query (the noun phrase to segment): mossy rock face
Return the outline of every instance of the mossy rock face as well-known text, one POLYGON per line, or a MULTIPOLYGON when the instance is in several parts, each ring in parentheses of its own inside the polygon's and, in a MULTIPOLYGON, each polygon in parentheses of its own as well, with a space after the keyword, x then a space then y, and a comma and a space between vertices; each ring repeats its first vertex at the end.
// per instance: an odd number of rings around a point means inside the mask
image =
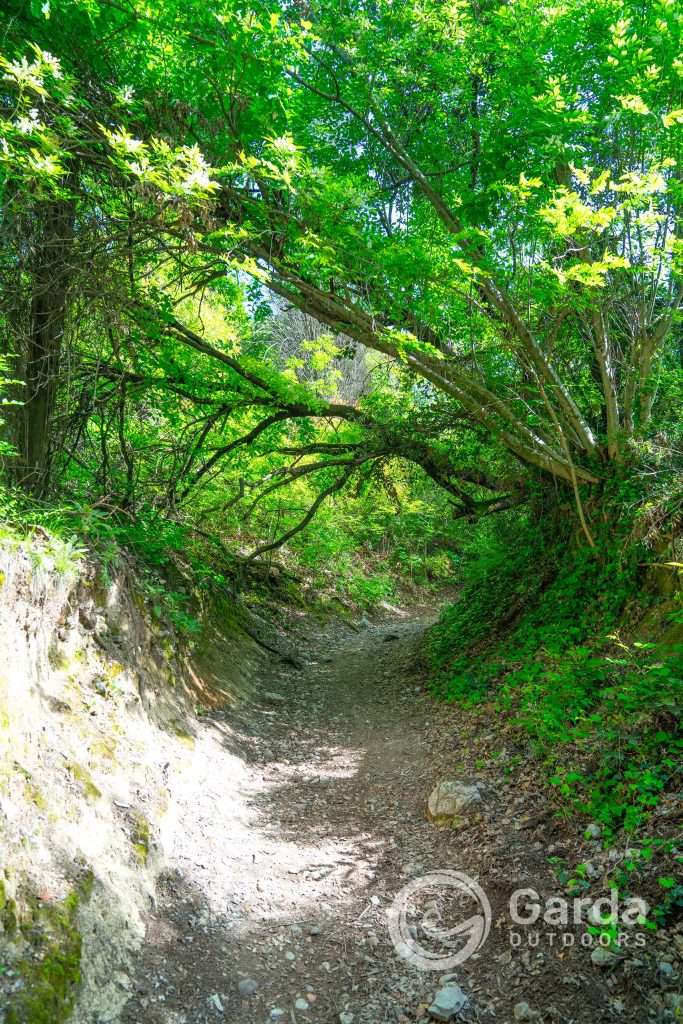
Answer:
POLYGON ((66 1024, 73 1010, 81 979, 82 938, 76 923, 77 907, 90 895, 93 880, 90 874, 63 901, 49 905, 40 904, 37 900, 33 902, 27 919, 21 921, 19 928, 22 937, 28 944, 28 950, 12 967, 22 984, 11 996, 4 1017, 6 1024, 66 1024))

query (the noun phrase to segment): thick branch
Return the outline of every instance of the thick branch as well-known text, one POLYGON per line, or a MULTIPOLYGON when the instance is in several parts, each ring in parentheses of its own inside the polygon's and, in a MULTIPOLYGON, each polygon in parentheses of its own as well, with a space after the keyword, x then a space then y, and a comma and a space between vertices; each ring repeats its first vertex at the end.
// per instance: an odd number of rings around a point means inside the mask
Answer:
POLYGON ((246 564, 269 551, 278 549, 294 536, 303 530, 311 522, 321 504, 329 497, 343 488, 351 476, 358 463, 354 462, 333 483, 319 494, 302 520, 296 525, 275 541, 257 548, 247 557, 246 564))

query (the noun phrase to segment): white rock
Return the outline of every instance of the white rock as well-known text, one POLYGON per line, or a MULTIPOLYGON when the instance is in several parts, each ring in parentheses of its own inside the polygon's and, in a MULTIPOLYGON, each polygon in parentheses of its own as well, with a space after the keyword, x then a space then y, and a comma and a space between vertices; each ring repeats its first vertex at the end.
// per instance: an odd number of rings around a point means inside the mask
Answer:
POLYGON ((590 823, 586 828, 584 833, 585 838, 590 839, 596 840, 600 838, 602 834, 602 830, 600 826, 596 823, 590 823))
POLYGON ((349 1012, 342 1012, 339 1016, 339 1020, 340 1024, 353 1024, 354 1018, 353 1013, 349 1012))
POLYGON ((303 1012, 307 1011, 309 1008, 309 1004, 306 999, 302 998, 298 998, 295 1002, 294 1006, 296 1010, 303 1012))
POLYGON ((224 1008, 218 993, 215 993, 210 996, 208 1001, 211 1006, 219 1012, 222 1013, 224 1012, 224 1008))
POLYGON ((429 796, 428 805, 429 816, 434 820, 446 819, 454 817, 473 805, 482 801, 481 793, 477 784, 469 784, 454 780, 442 780, 433 790, 429 796))
POLYGON ((246 997, 254 996, 258 988, 258 983, 252 979, 241 979, 238 984, 238 989, 241 996, 246 997))
POLYGON ((658 971, 662 977, 666 980, 671 979, 674 974, 674 969, 672 964, 666 961, 660 961, 657 965, 658 971))
POLYGON ((450 1021, 460 1010, 464 1009, 468 1002, 468 998, 460 987, 455 983, 451 983, 442 987, 437 993, 428 1009, 430 1016, 439 1021, 450 1021))
POLYGON ((541 1019, 541 1015, 539 1011, 533 1010, 526 1001, 521 1001, 514 1006, 513 1014, 516 1021, 537 1021, 541 1019))

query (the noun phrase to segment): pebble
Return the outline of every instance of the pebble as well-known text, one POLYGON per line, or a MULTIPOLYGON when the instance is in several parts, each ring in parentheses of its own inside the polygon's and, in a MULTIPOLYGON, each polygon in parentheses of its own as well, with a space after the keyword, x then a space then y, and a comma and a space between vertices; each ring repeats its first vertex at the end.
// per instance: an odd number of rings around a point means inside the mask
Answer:
POLYGON ((208 1001, 210 1005, 214 1007, 218 1012, 223 1013, 224 1009, 222 1002, 218 993, 215 993, 210 996, 208 1001))
POLYGON ((297 958, 296 957, 295 953, 291 951, 287 951, 285 954, 285 958, 289 961, 293 961, 297 958))
POLYGON ((354 1018, 354 1014, 350 1012, 343 1012, 339 1014, 339 1024, 353 1024, 354 1018))
POLYGON ((482 801, 481 791, 478 785, 461 781, 456 779, 444 779, 433 788, 428 799, 428 813, 431 820, 438 821, 456 816, 469 809, 474 805, 482 801))
POLYGON ((513 1014, 516 1021, 537 1021, 541 1019, 541 1015, 539 1011, 533 1010, 526 1001, 522 1001, 514 1005, 513 1014))
POLYGON ((599 946, 591 952, 591 960, 595 965, 603 967, 611 966, 617 962, 618 957, 614 952, 603 946, 599 946))
POLYGON ((306 999, 302 998, 298 998, 295 1002, 294 1006, 296 1010, 303 1012, 309 1010, 309 1004, 306 999))
POLYGON ((586 828, 584 832, 585 839, 592 839, 596 840, 600 838, 602 834, 602 830, 600 826, 596 823, 590 823, 586 828))
POLYGON ((270 1018, 273 1020, 278 1020, 286 1015, 286 1011, 279 1007, 273 1007, 270 1012, 270 1018))
POLYGON ((672 964, 665 961, 661 961, 657 963, 657 968, 659 973, 663 979, 668 980, 672 978, 674 974, 674 969, 672 964))
POLYGON ((238 988, 240 995, 244 997, 249 997, 254 995, 258 988, 258 982, 252 979, 244 979, 239 981, 238 988))
POLYGON ((456 983, 451 983, 441 988, 437 993, 428 1009, 430 1016, 439 1021, 449 1021, 461 1010, 467 1005, 468 999, 462 989, 456 983))

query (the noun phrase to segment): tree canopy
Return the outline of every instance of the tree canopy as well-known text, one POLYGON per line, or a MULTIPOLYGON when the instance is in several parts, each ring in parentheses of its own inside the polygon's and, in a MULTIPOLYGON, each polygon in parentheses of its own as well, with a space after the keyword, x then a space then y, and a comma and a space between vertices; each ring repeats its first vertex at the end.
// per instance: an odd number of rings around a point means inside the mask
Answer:
POLYGON ((310 513, 359 474, 397 459, 419 466, 442 490, 455 516, 477 517, 527 501, 541 488, 569 496, 588 544, 595 543, 591 518, 616 480, 676 477, 680 462, 683 337, 681 330, 681 146, 683 135, 681 12, 674 0, 642 3, 593 0, 482 2, 277 3, 68 0, 10 3, 2 37, 2 309, 8 376, 23 383, 5 385, 20 406, 13 417, 14 476, 37 496, 62 486, 96 458, 100 489, 129 504, 148 486, 172 508, 199 488, 203 493, 223 464, 259 449, 279 452, 270 471, 238 484, 238 496, 311 476, 317 483, 310 513), (323 326, 302 351, 283 359, 277 327, 296 310, 323 326), (340 402, 335 378, 362 352, 371 386, 340 402))

